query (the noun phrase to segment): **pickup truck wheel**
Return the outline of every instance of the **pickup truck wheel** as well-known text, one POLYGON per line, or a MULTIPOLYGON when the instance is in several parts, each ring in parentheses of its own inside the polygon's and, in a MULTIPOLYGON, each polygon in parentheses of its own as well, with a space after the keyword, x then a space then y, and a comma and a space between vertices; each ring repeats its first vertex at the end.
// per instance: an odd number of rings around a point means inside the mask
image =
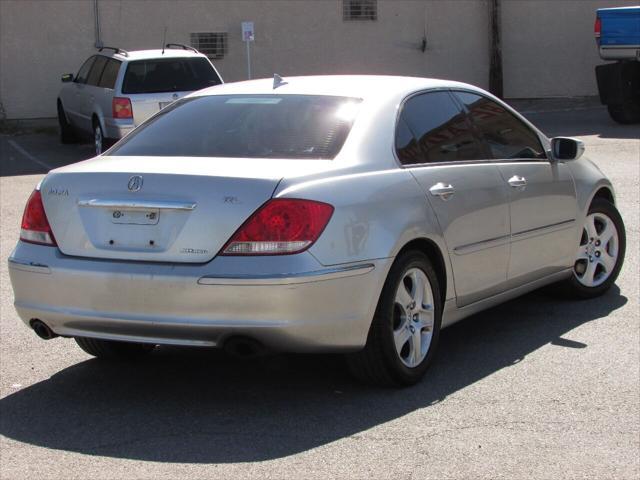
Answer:
POLYGON ((58 102, 57 107, 57 111, 61 143, 66 144, 74 143, 78 140, 72 126, 68 122, 63 108, 60 102, 58 102))
POLYGON ((607 106, 609 114, 614 121, 621 124, 629 124, 640 123, 640 105, 629 102, 624 104, 609 105, 607 106))
POLYGON ((572 298, 587 299, 602 295, 612 286, 618 276, 623 263, 626 247, 626 240, 624 223, 615 206, 608 201, 597 197, 592 203, 584 222, 582 233, 576 252, 573 275, 559 285, 561 294, 572 298))
POLYGON ((110 341, 83 337, 74 337, 75 340, 82 350, 91 355, 102 359, 115 360, 134 360, 143 356, 151 352, 156 346, 152 344, 131 343, 127 342, 110 341))
POLYGON ((441 322, 441 299, 437 275, 428 258, 420 251, 408 251, 397 258, 390 271, 382 291, 378 306, 372 322, 364 349, 347 356, 347 363, 353 375, 363 382, 380 386, 393 387, 413 385, 421 379, 433 360, 438 342, 441 322))

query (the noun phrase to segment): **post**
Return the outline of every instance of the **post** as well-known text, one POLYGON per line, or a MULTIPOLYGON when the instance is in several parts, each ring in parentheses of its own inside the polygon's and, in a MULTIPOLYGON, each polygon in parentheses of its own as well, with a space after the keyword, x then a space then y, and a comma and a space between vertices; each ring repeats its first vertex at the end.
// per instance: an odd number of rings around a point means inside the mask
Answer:
POLYGON ((489 0, 490 14, 490 60, 489 83, 489 91, 501 99, 503 96, 503 69, 501 47, 501 9, 500 0, 489 0))
POLYGON ((250 46, 250 41, 245 41, 246 45, 247 61, 247 71, 248 79, 251 79, 251 65, 250 46))

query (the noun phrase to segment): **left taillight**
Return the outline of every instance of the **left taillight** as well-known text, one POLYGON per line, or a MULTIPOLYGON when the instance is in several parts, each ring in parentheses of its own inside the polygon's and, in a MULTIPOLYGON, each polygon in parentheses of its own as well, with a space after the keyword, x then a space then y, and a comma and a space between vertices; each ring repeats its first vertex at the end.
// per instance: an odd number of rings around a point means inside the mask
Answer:
POLYGON ((594 28, 594 34, 596 41, 597 44, 600 45, 601 32, 602 26, 601 19, 597 16, 595 21, 594 28))
POLYGON ((24 211, 21 224, 20 239, 26 242, 43 245, 55 246, 57 245, 45 212, 40 191, 35 189, 29 198, 24 211))
POLYGON ((130 99, 125 97, 113 97, 112 102, 112 112, 113 118, 129 119, 133 117, 132 111, 132 107, 130 99))
POLYGON ((282 255, 299 253, 310 247, 319 237, 328 223, 334 211, 334 207, 326 203, 301 199, 272 199, 255 212, 237 231, 222 250, 222 255, 282 255))

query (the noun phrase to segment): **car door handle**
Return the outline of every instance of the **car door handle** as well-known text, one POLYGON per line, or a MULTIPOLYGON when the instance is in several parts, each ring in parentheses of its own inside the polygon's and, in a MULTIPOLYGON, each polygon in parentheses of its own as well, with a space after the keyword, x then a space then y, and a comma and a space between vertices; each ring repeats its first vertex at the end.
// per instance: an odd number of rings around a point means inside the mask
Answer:
POLYGON ((513 175, 508 181, 509 185, 513 188, 518 188, 523 189, 526 187, 527 183, 526 178, 517 175, 513 175))
POLYGON ((455 189, 452 185, 443 183, 444 182, 440 182, 430 187, 429 192, 434 196, 439 196, 444 200, 448 200, 455 193, 455 189))

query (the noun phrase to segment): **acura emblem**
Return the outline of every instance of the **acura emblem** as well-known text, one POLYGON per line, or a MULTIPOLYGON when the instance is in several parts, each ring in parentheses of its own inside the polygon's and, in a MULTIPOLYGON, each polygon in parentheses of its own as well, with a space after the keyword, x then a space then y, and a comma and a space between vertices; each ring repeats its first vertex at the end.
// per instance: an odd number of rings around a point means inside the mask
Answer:
POLYGON ((143 180, 142 176, 138 175, 133 175, 135 176, 130 177, 127 187, 129 191, 134 192, 136 192, 140 190, 143 184, 143 180))

